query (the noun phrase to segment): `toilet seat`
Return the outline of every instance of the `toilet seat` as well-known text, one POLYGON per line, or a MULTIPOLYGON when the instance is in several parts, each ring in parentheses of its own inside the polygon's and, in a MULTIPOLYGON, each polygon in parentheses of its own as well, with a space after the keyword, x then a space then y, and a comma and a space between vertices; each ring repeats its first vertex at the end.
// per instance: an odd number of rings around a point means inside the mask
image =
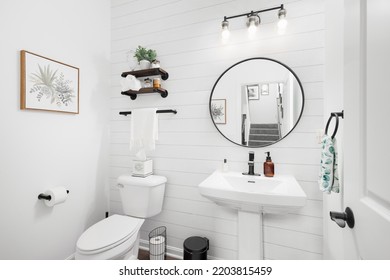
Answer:
POLYGON ((90 257, 95 254, 97 258, 101 258, 98 256, 104 254, 106 259, 110 253, 106 251, 112 250, 112 256, 110 258, 121 253, 125 253, 132 248, 138 236, 139 230, 145 219, 143 219, 119 215, 113 215, 95 224, 86 230, 80 237, 77 243, 77 256, 87 255, 90 257))

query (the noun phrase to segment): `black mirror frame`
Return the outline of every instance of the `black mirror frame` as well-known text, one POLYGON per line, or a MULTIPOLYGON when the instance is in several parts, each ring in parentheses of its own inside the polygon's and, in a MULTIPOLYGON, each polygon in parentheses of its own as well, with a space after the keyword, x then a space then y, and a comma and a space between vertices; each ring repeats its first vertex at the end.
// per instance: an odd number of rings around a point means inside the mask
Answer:
POLYGON ((288 136, 295 128, 301 119, 303 113, 305 102, 305 97, 303 88, 302 84, 300 80, 296 74, 291 68, 279 61, 270 58, 262 57, 255 57, 251 58, 245 59, 234 64, 225 70, 219 77, 216 81, 213 87, 210 95, 209 104, 209 111, 211 119, 214 125, 220 134, 226 139, 232 143, 243 147, 250 148, 261 148, 265 147, 270 146, 280 141, 288 136), (247 61, 253 60, 257 60, 256 59, 262 60, 266 60, 274 62, 279 64, 284 67, 291 72, 296 79, 300 87, 302 95, 302 106, 300 114, 296 122, 289 132, 284 136, 271 144, 264 145, 262 146, 246 146, 235 142, 225 136, 219 129, 217 125, 214 121, 212 116, 211 107, 211 103, 213 94, 216 87, 221 78, 232 68, 238 65, 247 61))

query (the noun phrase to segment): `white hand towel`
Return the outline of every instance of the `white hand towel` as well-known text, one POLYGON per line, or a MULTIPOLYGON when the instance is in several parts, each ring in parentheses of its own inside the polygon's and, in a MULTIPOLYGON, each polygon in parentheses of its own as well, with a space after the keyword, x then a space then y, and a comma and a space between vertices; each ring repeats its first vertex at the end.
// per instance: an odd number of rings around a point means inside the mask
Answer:
POLYGON ((158 138, 158 117, 156 111, 158 110, 155 108, 147 108, 143 109, 136 109, 132 110, 131 118, 130 139, 130 151, 135 153, 138 159, 142 160, 146 160, 146 156, 145 151, 151 151, 155 149, 155 143, 158 138))
POLYGON ((127 75, 126 77, 121 79, 121 86, 122 92, 130 90, 138 91, 142 86, 141 83, 135 76, 131 75, 127 75))

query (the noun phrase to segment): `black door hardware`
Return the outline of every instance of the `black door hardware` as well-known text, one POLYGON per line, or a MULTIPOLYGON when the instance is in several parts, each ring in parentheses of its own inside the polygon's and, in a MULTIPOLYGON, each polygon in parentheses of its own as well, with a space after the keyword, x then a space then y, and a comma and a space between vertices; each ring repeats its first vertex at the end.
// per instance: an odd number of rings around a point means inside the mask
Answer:
POLYGON ((353 228, 355 223, 354 216, 352 211, 348 206, 345 210, 345 212, 338 212, 330 211, 330 219, 337 223, 337 225, 341 227, 342 228, 344 228, 346 224, 351 228, 353 228))
POLYGON ((335 129, 331 137, 333 140, 337 132, 339 125, 339 117, 344 118, 344 110, 341 112, 333 112, 331 113, 326 125, 325 132, 326 135, 328 135, 328 131, 329 125, 333 117, 336 121, 335 129))

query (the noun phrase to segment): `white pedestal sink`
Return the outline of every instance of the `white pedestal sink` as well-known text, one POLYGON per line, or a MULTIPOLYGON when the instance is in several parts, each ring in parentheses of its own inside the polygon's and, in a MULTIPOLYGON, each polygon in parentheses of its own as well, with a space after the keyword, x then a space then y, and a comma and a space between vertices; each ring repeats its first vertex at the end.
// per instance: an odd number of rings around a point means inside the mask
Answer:
POLYGON ((294 211, 305 205, 306 201, 306 195, 294 177, 289 175, 278 175, 272 178, 260 176, 250 176, 237 172, 222 172, 218 170, 214 172, 199 185, 199 190, 201 194, 221 206, 232 208, 238 210, 238 253, 239 259, 263 259, 263 241, 262 218, 262 213, 278 213, 282 214, 294 211))

